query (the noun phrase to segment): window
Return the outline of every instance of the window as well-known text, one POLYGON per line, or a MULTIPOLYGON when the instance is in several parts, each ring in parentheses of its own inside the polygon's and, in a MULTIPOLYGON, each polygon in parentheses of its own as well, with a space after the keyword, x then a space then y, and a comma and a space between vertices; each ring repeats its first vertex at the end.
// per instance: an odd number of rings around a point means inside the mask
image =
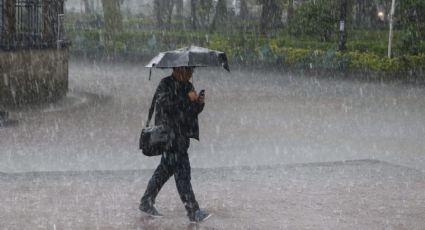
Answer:
POLYGON ((6 0, 0 0, 0 34, 8 34, 8 36, 0 36, 0 47, 8 49, 21 48, 29 48, 54 47, 58 45, 59 36, 63 37, 61 25, 59 23, 60 14, 63 14, 63 0, 17 0, 11 1, 13 7, 7 7, 6 0), (12 22, 6 28, 4 24, 6 21, 12 22), (5 16, 10 14, 11 18, 6 19, 5 16), (6 9, 8 13, 6 15, 6 9))

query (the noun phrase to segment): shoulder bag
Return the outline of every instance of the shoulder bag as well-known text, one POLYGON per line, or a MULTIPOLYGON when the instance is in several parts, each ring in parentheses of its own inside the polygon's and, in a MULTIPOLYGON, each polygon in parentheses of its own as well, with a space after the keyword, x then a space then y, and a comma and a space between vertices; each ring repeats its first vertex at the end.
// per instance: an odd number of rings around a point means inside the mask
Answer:
POLYGON ((148 120, 145 128, 142 129, 139 140, 139 149, 141 149, 143 154, 147 156, 156 156, 161 155, 165 150, 170 134, 169 130, 165 125, 160 125, 149 127, 149 124, 152 117, 154 111, 156 98, 156 94, 155 94, 151 104, 150 110, 149 111, 148 120))

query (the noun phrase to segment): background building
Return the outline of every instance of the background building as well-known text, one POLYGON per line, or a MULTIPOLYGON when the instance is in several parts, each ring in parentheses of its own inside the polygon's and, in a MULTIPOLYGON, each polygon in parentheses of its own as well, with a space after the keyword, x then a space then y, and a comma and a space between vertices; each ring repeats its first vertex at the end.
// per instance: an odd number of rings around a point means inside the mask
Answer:
POLYGON ((63 0, 0 0, 0 77, 0 105, 19 105, 31 103, 48 102, 56 100, 60 98, 66 94, 68 85, 68 55, 67 44, 64 38, 62 23, 64 12, 64 4, 63 0))

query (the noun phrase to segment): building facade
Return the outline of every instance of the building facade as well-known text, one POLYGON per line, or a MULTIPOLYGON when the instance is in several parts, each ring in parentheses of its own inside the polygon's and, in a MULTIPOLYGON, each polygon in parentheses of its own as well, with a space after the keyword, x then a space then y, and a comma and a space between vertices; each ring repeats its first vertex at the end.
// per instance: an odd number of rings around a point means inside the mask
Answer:
POLYGON ((64 37, 62 26, 64 11, 64 4, 63 0, 0 0, 0 105, 20 105, 44 102, 52 102, 66 95, 68 87, 68 54, 67 43, 64 37))

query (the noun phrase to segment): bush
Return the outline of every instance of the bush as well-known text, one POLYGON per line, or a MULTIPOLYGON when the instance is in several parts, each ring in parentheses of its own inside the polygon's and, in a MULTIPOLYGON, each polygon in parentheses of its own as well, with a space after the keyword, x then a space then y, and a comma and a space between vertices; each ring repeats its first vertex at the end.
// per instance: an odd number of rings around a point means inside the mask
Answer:
POLYGON ((291 34, 297 36, 305 34, 314 37, 318 36, 321 41, 329 41, 334 33, 336 29, 336 22, 338 21, 336 1, 332 0, 319 0, 315 1, 310 1, 303 4, 296 10, 294 15, 290 22, 289 26, 291 34))
POLYGON ((101 30, 92 29, 81 31, 71 31, 68 35, 72 42, 71 51, 96 52, 104 52, 108 55, 121 55, 152 56, 161 51, 179 48, 184 46, 195 45, 202 46, 226 52, 230 62, 283 64, 284 66, 298 68, 339 70, 344 71, 371 71, 387 73, 410 72, 424 71, 425 65, 425 54, 413 55, 402 55, 390 59, 386 57, 386 47, 384 42, 372 41, 368 43, 363 41, 350 42, 348 46, 350 51, 342 53, 336 51, 336 45, 332 43, 325 43, 309 40, 294 39, 287 36, 277 36, 269 38, 260 36, 244 34, 229 34, 225 35, 217 33, 207 34, 200 32, 174 32, 152 31, 130 30, 120 33, 108 35, 101 30), (110 36, 111 40, 105 40, 106 36, 110 36))
POLYGON ((347 50, 352 51, 362 52, 369 53, 373 53, 378 55, 383 56, 387 54, 388 46, 386 43, 379 41, 351 41, 347 43, 347 50))
POLYGON ((397 8, 396 17, 398 17, 400 27, 404 32, 399 42, 399 45, 404 53, 415 54, 421 53, 421 49, 420 45, 425 39, 425 0, 404 0, 399 2, 400 6, 397 8))
POLYGON ((383 57, 372 53, 349 52, 345 53, 336 52, 335 50, 330 49, 325 52, 316 50, 314 51, 303 49, 284 48, 279 50, 276 52, 281 52, 284 59, 282 60, 284 64, 293 67, 312 68, 327 69, 359 71, 369 71, 387 73, 420 72, 425 71, 425 54, 415 55, 407 55, 394 58, 383 57))

